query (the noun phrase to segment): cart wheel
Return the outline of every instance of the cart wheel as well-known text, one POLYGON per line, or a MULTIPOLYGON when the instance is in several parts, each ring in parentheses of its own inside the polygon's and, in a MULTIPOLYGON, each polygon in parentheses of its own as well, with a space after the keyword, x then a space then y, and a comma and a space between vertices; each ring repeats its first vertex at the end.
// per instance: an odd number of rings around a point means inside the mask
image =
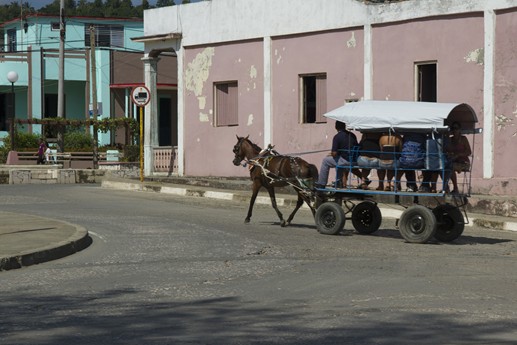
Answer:
POLYGON ((400 218, 399 225, 401 235, 407 242, 414 243, 425 243, 433 237, 436 231, 437 225, 436 219, 432 211, 426 207, 420 205, 416 205, 408 208, 403 212, 400 218))
POLYGON ((353 225, 357 232, 364 234, 371 234, 378 230, 381 224, 382 220, 382 215, 380 210, 376 203, 369 201, 364 201, 355 206, 352 211, 352 221, 353 225))
POLYGON ((465 224, 463 216, 461 212, 458 208, 453 206, 449 204, 442 204, 444 205, 439 205, 432 211, 436 218, 437 222, 437 227, 436 232, 434 236, 437 240, 444 242, 449 242, 454 240, 461 236, 463 232, 465 224))
POLYGON ((323 234, 330 235, 334 235, 340 232, 344 228, 345 220, 345 214, 341 206, 333 202, 325 202, 317 208, 315 216, 316 225, 319 232, 323 234))

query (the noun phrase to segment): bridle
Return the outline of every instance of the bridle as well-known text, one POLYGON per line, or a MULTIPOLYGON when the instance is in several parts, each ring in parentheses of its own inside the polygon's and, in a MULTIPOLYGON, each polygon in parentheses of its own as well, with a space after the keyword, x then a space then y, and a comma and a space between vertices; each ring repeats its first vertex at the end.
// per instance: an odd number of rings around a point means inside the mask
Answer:
POLYGON ((240 164, 243 160, 247 160, 246 161, 243 165, 244 166, 248 163, 248 159, 242 154, 241 153, 241 149, 243 142, 248 138, 240 137, 242 138, 238 138, 238 143, 234 145, 233 152, 235 156, 233 161, 234 165, 240 165, 240 164))

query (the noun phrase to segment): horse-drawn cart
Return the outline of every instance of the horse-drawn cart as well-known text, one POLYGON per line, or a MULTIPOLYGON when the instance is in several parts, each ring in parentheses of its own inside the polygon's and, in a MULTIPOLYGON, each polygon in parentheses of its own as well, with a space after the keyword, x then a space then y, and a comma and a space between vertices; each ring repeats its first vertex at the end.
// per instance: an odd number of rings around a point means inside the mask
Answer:
MULTIPOLYGON (((472 164, 461 172, 461 188, 453 193, 448 192, 448 181, 450 176, 455 173, 448 162, 445 148, 449 135, 449 126, 454 123, 460 123, 463 135, 472 134, 471 147, 474 148, 474 134, 481 133, 481 129, 476 129, 477 118, 473 109, 468 104, 413 102, 385 101, 363 101, 354 103, 349 103, 326 114, 327 117, 347 124, 348 128, 363 133, 382 133, 392 135, 405 135, 409 133, 419 133, 427 136, 435 150, 425 152, 426 166, 422 168, 415 168, 415 173, 425 174, 431 172, 442 179, 440 192, 408 190, 404 191, 399 187, 392 190, 373 190, 369 188, 358 188, 351 185, 351 174, 362 166, 356 165, 356 156, 362 152, 350 150, 349 165, 336 167, 336 181, 331 187, 314 188, 313 184, 317 179, 317 168, 298 157, 280 155, 270 149, 262 150, 247 138, 237 137, 238 141, 233 150, 235 157, 233 163, 238 166, 244 159, 249 164, 251 178, 253 182, 253 192, 245 223, 250 221, 253 205, 261 187, 265 187, 269 193, 273 207, 280 219, 282 227, 288 225, 303 202, 307 203, 314 215, 317 228, 320 233, 331 235, 336 234, 343 230, 346 220, 351 220, 355 230, 362 234, 372 234, 380 228, 382 221, 382 214, 378 202, 399 204, 404 209, 397 223, 402 236, 406 241, 414 243, 424 243, 433 238, 445 242, 453 241, 461 235, 468 220, 465 208, 471 191, 471 182, 470 175, 472 164), (298 203, 286 222, 277 207, 273 188, 286 185, 293 186, 298 195, 298 203), (345 182, 339 177, 343 174, 350 177, 345 182)), ((396 164, 392 167, 393 176, 398 176, 398 170, 409 170, 396 164)), ((402 152, 389 151, 393 161, 398 161, 402 152)), ((395 180, 395 186, 400 186, 400 180, 395 180)), ((386 157, 386 151, 378 152, 386 157)))
MULTIPOLYGON (((447 164, 447 157, 444 147, 448 136, 449 126, 454 123, 461 124, 462 134, 472 134, 472 148, 474 144, 474 135, 482 130, 474 128, 478 118, 472 108, 466 104, 410 102, 382 101, 363 101, 348 104, 324 115, 329 118, 346 123, 349 128, 363 133, 376 132, 404 134, 411 133, 423 133, 432 141, 439 144, 438 149, 432 152, 426 151, 426 163, 434 161, 440 169, 427 165, 422 169, 415 169, 421 173, 432 172, 441 176, 442 180, 439 193, 427 191, 404 191, 400 188, 388 191, 366 190, 349 187, 339 188, 340 181, 333 187, 316 189, 316 207, 315 220, 319 232, 325 234, 336 234, 342 230, 347 219, 351 219, 354 229, 362 234, 371 234, 378 230, 382 222, 382 214, 377 204, 379 199, 401 205, 405 208, 397 222, 401 235, 407 242, 424 243, 433 238, 445 242, 453 241, 461 235, 468 220, 465 208, 471 191, 470 179, 471 163, 467 170, 461 172, 461 188, 453 193, 448 192, 448 177, 455 173, 452 169, 452 164, 447 164)), ((349 172, 352 177, 352 169, 361 168, 352 163, 348 166, 337 167, 349 172)), ((400 159, 400 152, 393 152, 394 160, 400 159)), ((397 170, 401 169, 396 164, 394 176, 398 176, 397 170)), ((395 181, 395 185, 400 187, 400 181, 395 181)), ((351 154, 349 161, 355 162, 351 154)))

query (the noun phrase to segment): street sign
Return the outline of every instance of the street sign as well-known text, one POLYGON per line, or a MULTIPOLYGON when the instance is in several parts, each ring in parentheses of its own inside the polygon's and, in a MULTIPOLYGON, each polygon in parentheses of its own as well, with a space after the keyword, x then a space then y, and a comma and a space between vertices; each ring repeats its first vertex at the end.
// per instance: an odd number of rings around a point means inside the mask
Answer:
POLYGON ((133 88, 131 95, 132 100, 134 104, 135 104, 139 107, 143 107, 149 103, 150 99, 150 92, 148 88, 144 86, 136 86, 138 87, 133 88))

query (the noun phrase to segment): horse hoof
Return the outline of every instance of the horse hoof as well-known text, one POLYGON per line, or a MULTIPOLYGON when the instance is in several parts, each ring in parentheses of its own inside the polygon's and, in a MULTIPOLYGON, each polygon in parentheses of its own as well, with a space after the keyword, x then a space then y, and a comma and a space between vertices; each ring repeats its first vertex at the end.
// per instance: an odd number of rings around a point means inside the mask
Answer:
POLYGON ((246 224, 248 224, 250 221, 250 219, 245 219, 244 222, 246 224))
POLYGON ((282 220, 280 225, 282 226, 280 227, 285 227, 289 224, 284 220, 282 220))

